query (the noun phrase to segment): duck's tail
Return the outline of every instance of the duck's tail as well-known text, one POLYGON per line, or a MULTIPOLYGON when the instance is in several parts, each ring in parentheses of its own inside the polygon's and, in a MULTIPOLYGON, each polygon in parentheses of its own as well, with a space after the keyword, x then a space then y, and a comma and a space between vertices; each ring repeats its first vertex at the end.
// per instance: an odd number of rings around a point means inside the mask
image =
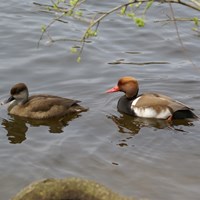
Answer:
POLYGON ((173 115, 173 119, 200 119, 200 117, 195 114, 195 113, 190 110, 180 110, 176 111, 173 115))

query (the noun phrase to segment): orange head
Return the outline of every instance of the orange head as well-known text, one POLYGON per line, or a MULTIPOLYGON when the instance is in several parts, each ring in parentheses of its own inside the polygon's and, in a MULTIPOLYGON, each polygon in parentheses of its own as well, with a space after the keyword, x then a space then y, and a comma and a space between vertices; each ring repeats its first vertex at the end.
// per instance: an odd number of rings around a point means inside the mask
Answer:
POLYGON ((139 89, 138 82, 136 79, 130 76, 125 76, 127 77, 123 77, 119 79, 117 86, 114 87, 106 91, 106 93, 111 93, 120 91, 124 92, 127 98, 132 98, 136 96, 138 92, 139 89))

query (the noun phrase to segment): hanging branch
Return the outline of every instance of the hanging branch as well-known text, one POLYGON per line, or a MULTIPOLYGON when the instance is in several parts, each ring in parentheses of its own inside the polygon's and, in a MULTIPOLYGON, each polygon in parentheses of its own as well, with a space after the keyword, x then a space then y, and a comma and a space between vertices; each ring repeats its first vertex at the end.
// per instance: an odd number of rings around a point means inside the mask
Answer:
MULTIPOLYGON (((151 6, 153 2, 164 3, 177 4, 188 7, 188 8, 193 9, 197 11, 200 11, 200 4, 199 0, 183 1, 185 0, 134 0, 130 1, 127 3, 121 4, 103 13, 102 12, 98 18, 99 13, 92 17, 93 18, 89 21, 89 25, 83 34, 80 40, 76 40, 81 42, 80 51, 79 49, 77 61, 80 62, 81 57, 84 47, 86 40, 89 38, 97 36, 97 32, 100 24, 104 19, 105 18, 114 13, 118 11, 120 11, 121 15, 124 15, 130 18, 134 21, 136 25, 140 27, 144 26, 144 17, 147 11, 151 6), (135 12, 134 14, 133 10, 129 11, 127 10, 133 5, 135 4, 139 5, 142 4, 146 4, 146 6, 143 12, 143 16, 141 17, 136 17, 135 12)), ((54 41, 50 36, 48 33, 48 29, 57 21, 58 21, 62 22, 62 18, 68 16, 76 17, 76 12, 73 12, 85 2, 85 0, 72 0, 70 1, 70 5, 67 5, 67 8, 65 7, 60 6, 60 4, 64 2, 63 0, 57 0, 56 3, 51 0, 53 5, 39 4, 35 2, 33 3, 36 5, 42 8, 47 11, 51 12, 53 12, 51 11, 63 13, 58 17, 57 17, 50 22, 47 26, 42 28, 42 34, 39 40, 38 44, 38 46, 43 37, 43 36, 45 32, 50 40, 50 41, 54 41)), ((196 18, 191 19, 194 21, 196 26, 198 26, 198 22, 199 20, 200 19, 196 18)), ((72 51, 76 53, 78 49, 72 48, 72 51)), ((175 17, 173 15, 173 21, 175 21, 175 17)))
MULTIPOLYGON (((128 6, 138 3, 142 4, 142 3, 149 3, 149 5, 147 4, 146 9, 145 7, 144 13, 146 13, 147 9, 150 7, 153 2, 154 1, 148 0, 133 0, 133 1, 123 4, 117 6, 113 8, 108 11, 107 11, 95 20, 91 21, 90 25, 88 27, 83 35, 81 40, 82 42, 81 50, 79 53, 78 58, 80 61, 81 53, 82 53, 85 41, 88 37, 96 36, 97 34, 97 30, 99 25, 101 21, 109 15, 124 8, 124 11, 122 12, 126 13, 128 6), (95 31, 92 31, 92 28, 95 27, 96 25, 95 31)), ((155 0, 156 2, 165 3, 176 3, 181 5, 186 6, 192 9, 194 9, 198 11, 200 11, 200 5, 195 6, 190 3, 186 3, 180 0, 155 0)))
MULTIPOLYGON (((101 21, 106 17, 111 14, 123 8, 124 6, 127 9, 128 6, 136 3, 140 3, 151 2, 148 0, 133 0, 132 2, 126 3, 115 7, 108 11, 103 14, 97 19, 89 25, 89 26, 85 32, 85 34, 83 36, 82 40, 86 39, 85 38, 85 36, 89 30, 101 21)), ((177 3, 188 7, 194 9, 198 11, 200 11, 200 4, 199 7, 194 6, 188 3, 183 2, 180 0, 154 0, 161 3, 177 3)))

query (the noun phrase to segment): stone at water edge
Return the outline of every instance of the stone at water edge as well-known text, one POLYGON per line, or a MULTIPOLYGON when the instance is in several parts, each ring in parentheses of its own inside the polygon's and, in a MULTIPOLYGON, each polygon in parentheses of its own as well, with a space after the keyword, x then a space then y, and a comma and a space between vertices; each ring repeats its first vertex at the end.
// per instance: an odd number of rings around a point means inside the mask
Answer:
POLYGON ((14 200, 134 200, 136 199, 132 198, 125 197, 113 192, 109 189, 102 185, 93 181, 77 178, 70 178, 68 179, 47 179, 35 182, 32 183, 20 191, 16 196, 11 199, 14 200))

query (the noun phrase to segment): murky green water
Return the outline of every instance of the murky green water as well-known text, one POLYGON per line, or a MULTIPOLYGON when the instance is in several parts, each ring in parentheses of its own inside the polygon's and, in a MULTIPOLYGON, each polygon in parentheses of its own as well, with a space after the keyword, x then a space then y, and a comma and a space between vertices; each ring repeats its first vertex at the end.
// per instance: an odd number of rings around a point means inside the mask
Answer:
MULTIPOLYGON (((199 187, 200 183, 199 167, 200 163, 200 125, 199 121, 189 122, 177 122, 172 129, 161 121, 134 119, 117 112, 116 105, 120 94, 108 95, 103 92, 115 84, 119 77, 126 75, 136 76, 140 83, 140 92, 153 91, 164 93, 195 108, 196 113, 200 115, 199 94, 200 77, 199 39, 190 29, 194 26, 188 22, 179 24, 180 35, 185 46, 185 52, 182 50, 173 24, 153 23, 157 19, 164 19, 169 10, 167 5, 158 5, 150 11, 147 18, 148 24, 142 29, 138 28, 130 21, 124 18, 113 15, 105 20, 100 26, 99 36, 85 47, 81 63, 76 63, 76 55, 70 53, 70 48, 74 43, 59 42, 49 46, 45 37, 38 49, 37 44, 41 34, 40 30, 41 24, 51 22, 52 15, 45 13, 38 12, 32 1, 2 1, 0 9, 0 36, 1 40, 0 51, 0 95, 2 100, 7 97, 11 86, 17 82, 24 82, 28 85, 31 94, 42 93, 47 93, 81 100, 83 105, 90 108, 88 112, 83 113, 79 116, 67 120, 63 123, 50 121, 43 123, 8 116, 5 109, 1 108, 0 145, 0 194, 2 200, 7 200, 32 181, 50 177, 59 178, 75 176, 95 180, 122 194, 155 200, 180 200, 187 199, 198 200, 200 195, 199 187), (123 58, 125 62, 167 62, 170 64, 145 65, 107 64, 123 58), (193 67, 187 56, 193 61, 197 67, 193 67)), ((80 30, 86 25, 74 19, 68 19, 68 24, 55 25, 51 32, 56 37, 76 38, 80 36, 80 30)), ((86 11, 89 15, 93 10, 106 10, 117 4, 117 2, 107 1, 90 1, 86 11)), ((173 6, 178 16, 184 16, 197 15, 198 13, 179 6, 173 6)))

